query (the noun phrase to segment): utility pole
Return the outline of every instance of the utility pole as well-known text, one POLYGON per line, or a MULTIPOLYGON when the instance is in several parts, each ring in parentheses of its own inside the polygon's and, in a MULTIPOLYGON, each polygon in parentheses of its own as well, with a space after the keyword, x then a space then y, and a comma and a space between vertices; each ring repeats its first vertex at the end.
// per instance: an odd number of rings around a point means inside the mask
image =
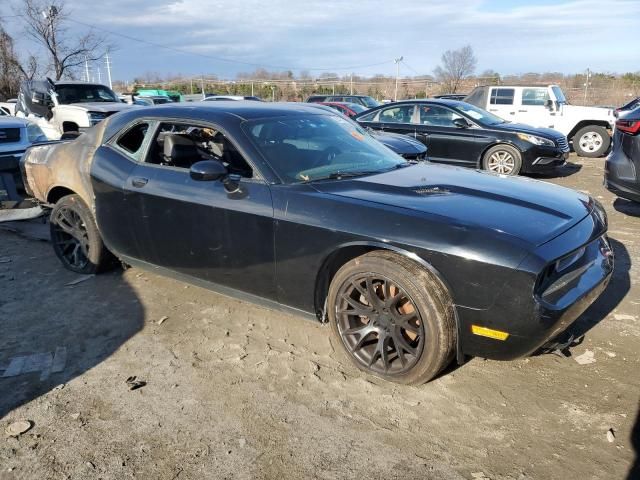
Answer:
POLYGON ((97 68, 98 83, 101 84, 102 84, 101 75, 101 71, 99 65, 97 68))
POLYGON ((351 73, 350 78, 350 94, 353 95, 353 73, 351 73))
POLYGON ((195 94, 194 93, 193 82, 193 78, 190 78, 190 87, 191 95, 195 94))
POLYGON ((590 81, 591 73, 589 68, 587 68, 586 79, 585 84, 584 101, 585 105, 587 103, 588 89, 590 81))
POLYGON ((86 82, 90 82, 89 70, 88 61, 87 57, 85 55, 85 66, 86 82))
POLYGON ((396 65, 397 69, 396 75, 395 90, 394 97, 394 101, 397 101, 398 88, 399 76, 399 66, 403 59, 403 56, 393 60, 396 65))
POLYGON ((204 78, 202 75, 201 80, 201 84, 202 98, 204 99, 206 98, 204 86, 204 78))
POLYGON ((105 55, 105 60, 107 72, 108 85, 111 90, 113 88, 112 84, 111 65, 110 59, 109 56, 109 52, 107 51, 105 55))
POLYGON ((251 82, 251 96, 254 96, 254 82, 251 82))

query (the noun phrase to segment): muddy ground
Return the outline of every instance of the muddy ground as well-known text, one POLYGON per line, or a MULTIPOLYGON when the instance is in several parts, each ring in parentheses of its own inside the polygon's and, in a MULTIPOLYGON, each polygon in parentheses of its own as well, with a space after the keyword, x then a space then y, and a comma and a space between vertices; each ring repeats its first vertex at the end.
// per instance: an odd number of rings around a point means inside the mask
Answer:
POLYGON ((639 478, 630 469, 638 466, 640 371, 640 207, 616 199, 602 188, 603 161, 573 158, 560 176, 546 180, 586 191, 600 199, 609 212, 611 236, 617 258, 616 273, 606 292, 580 319, 576 328, 587 333, 583 343, 571 349, 571 357, 544 355, 506 363, 475 359, 421 387, 402 387, 367 377, 350 366, 331 342, 327 327, 134 269, 109 273, 69 286, 78 276, 62 269, 48 244, 0 228, 0 479, 232 479, 334 478, 405 479, 608 479, 639 478), (4 428, 12 422, 23 419, 33 421, 33 428, 18 438, 5 436, 4 428), (131 375, 147 384, 131 392, 125 381, 131 375))

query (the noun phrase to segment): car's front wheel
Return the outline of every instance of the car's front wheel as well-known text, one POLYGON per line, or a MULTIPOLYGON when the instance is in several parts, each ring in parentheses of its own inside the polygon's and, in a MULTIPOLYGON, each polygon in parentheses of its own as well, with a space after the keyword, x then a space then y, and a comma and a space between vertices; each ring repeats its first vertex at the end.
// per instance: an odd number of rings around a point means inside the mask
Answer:
POLYGON ((518 175, 521 169, 522 161, 520 152, 515 148, 508 145, 496 145, 488 150, 483 157, 482 165, 484 170, 494 173, 505 175, 518 175))
POLYGON ((50 235, 54 251, 60 260, 66 268, 75 272, 85 274, 99 273, 115 265, 115 258, 106 247, 103 242, 90 209, 78 195, 73 194, 63 197, 55 204, 50 216, 50 235))
POLYGON ((587 126, 577 131, 572 140, 574 150, 578 156, 583 157, 597 158, 603 156, 607 151, 611 142, 611 138, 606 128, 595 125, 587 126))
POLYGON ((328 316, 334 336, 338 338, 347 355, 356 366, 364 371, 394 382, 405 384, 420 384, 428 381, 438 374, 451 360, 454 354, 455 328, 453 304, 448 293, 441 283, 428 271, 405 257, 386 251, 374 251, 354 259, 342 266, 332 280, 328 295, 328 316))

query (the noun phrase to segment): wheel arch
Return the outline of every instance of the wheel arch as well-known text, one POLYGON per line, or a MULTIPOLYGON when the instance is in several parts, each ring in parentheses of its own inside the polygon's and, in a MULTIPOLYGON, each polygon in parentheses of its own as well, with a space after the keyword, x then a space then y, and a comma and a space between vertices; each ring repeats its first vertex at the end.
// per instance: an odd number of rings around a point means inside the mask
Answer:
POLYGON ((75 131, 79 131, 79 126, 76 122, 72 121, 64 121, 62 124, 62 129, 63 133, 75 131))
POLYGON ((575 134, 581 129, 585 127, 592 126, 599 126, 603 127, 609 131, 611 129, 611 125, 607 122, 603 120, 582 120, 575 125, 572 129, 567 136, 568 140, 572 141, 575 134))
POLYGON ((52 204, 52 205, 59 201, 63 197, 69 195, 78 194, 77 192, 65 186, 59 185, 51 187, 47 193, 46 198, 47 203, 52 204))
MULTIPOLYGON (((396 253, 413 261, 430 272, 447 292, 453 292, 443 275, 430 263, 415 253, 393 245, 372 241, 358 241, 340 245, 326 256, 321 265, 316 276, 314 305, 317 317, 323 323, 327 322, 326 301, 330 283, 337 272, 344 264, 357 257, 376 250, 384 250, 396 253)), ((459 340, 460 336, 460 324, 455 303, 453 309, 456 327, 456 359, 459 364, 464 363, 464 357, 459 340)))

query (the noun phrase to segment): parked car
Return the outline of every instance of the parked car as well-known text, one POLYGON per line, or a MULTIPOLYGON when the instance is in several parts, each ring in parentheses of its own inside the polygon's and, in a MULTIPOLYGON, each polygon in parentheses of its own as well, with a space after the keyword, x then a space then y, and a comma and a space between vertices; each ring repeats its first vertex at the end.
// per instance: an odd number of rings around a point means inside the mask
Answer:
POLYGON ((618 117, 622 114, 630 111, 635 109, 640 106, 640 97, 637 97, 624 105, 621 107, 615 109, 613 114, 617 117, 618 117))
POLYGON ((564 164, 570 153, 566 137, 557 131, 510 123, 484 110, 464 102, 436 99, 404 101, 382 106, 358 115, 355 120, 365 126, 382 131, 410 135, 424 143, 429 148, 429 159, 434 162, 449 163, 474 168, 478 168, 505 175, 546 171, 564 164))
POLYGON ((98 123, 114 113, 133 107, 122 102, 112 90, 101 84, 82 82, 54 82, 48 79, 43 81, 26 81, 21 84, 16 110, 16 116, 26 117, 36 122, 45 133, 49 139, 54 140, 60 139, 63 134, 70 132, 82 132, 98 123))
POLYGON ((72 142, 29 149, 22 163, 29 189, 38 200, 53 205, 50 220, 52 247, 65 267, 79 273, 96 273, 114 264, 114 256, 126 263, 183 279, 231 295, 328 322, 336 341, 359 369, 397 383, 414 384, 430 380, 456 356, 461 363, 466 355, 508 360, 532 353, 568 327, 604 291, 613 270, 613 255, 606 236, 606 213, 590 196, 544 182, 497 176, 449 166, 406 162, 341 114, 311 106, 254 102, 201 103, 195 105, 140 108, 116 114, 72 142))
POLYGON ((21 189, 23 185, 22 178, 20 171, 19 162, 26 149, 35 143, 42 142, 46 142, 47 138, 42 130, 33 122, 27 119, 14 117, 3 113, 0 117, 0 174, 7 174, 11 175, 15 186, 21 189))
POLYGON ((353 103, 362 105, 367 108, 375 108, 381 104, 370 96, 362 95, 312 95, 307 98, 306 102, 315 103, 337 102, 342 103, 353 103))
POLYGON ((15 115, 15 108, 17 100, 18 99, 9 99, 4 102, 0 102, 0 111, 1 111, 9 115, 15 115))
POLYGON ((226 101, 224 100, 239 101, 245 100, 254 101, 261 101, 263 100, 256 96, 248 96, 226 95, 207 95, 202 101, 226 101))
POLYGON ((552 128, 562 133, 568 138, 577 154, 582 157, 601 157, 607 153, 611 140, 610 134, 615 120, 612 109, 608 108, 569 105, 561 88, 557 85, 539 86, 501 86, 477 86, 464 101, 486 110, 508 121, 521 123, 543 128, 552 128))
POLYGON ((617 120, 614 136, 612 149, 606 160, 605 169, 605 187, 616 195, 640 203, 640 105, 633 110, 625 113, 617 120))
POLYGON ((139 96, 135 97, 134 102, 135 105, 137 100, 138 101, 145 101, 147 100, 151 102, 151 104, 156 105, 160 105, 170 103, 174 103, 169 97, 163 96, 152 96, 142 95, 144 96, 139 96))
POLYGON ((335 102, 319 102, 319 104, 328 106, 337 110, 343 114, 350 118, 355 117, 357 114, 362 113, 369 109, 360 104, 351 103, 335 102))
POLYGON ((440 99, 453 100, 462 101, 469 95, 467 94, 442 94, 438 95, 434 95, 433 98, 440 99))
POLYGON ((148 96, 155 97, 159 96, 167 98, 173 102, 182 102, 183 98, 181 93, 177 91, 166 90, 160 89, 140 89, 135 93, 139 96, 148 96))

